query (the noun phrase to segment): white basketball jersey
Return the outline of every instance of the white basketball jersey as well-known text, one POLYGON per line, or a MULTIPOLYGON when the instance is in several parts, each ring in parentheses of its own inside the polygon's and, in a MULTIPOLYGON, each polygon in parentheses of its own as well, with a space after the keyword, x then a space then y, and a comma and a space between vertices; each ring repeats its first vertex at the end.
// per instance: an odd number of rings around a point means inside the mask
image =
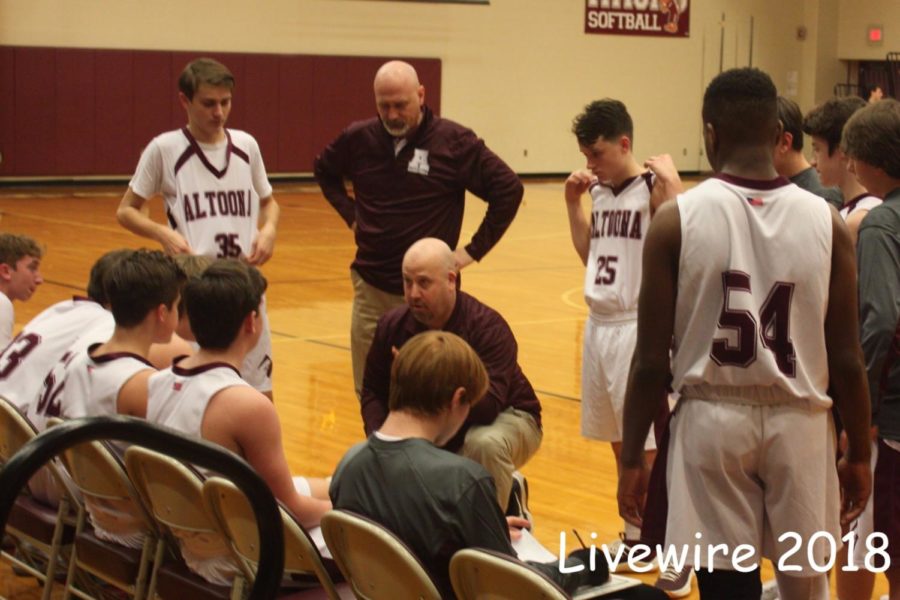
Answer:
POLYGON ((881 199, 868 194, 864 194, 859 196, 858 196, 847 203, 840 209, 839 213, 843 220, 846 221, 850 214, 855 210, 871 210, 882 203, 881 199))
POLYGON ((234 367, 225 363, 211 363, 190 369, 181 368, 176 364, 151 376, 149 382, 147 420, 167 426, 191 436, 201 437, 203 416, 210 400, 220 391, 226 388, 236 386, 249 386, 234 367))
POLYGON ((236 258, 250 254, 252 244, 257 234, 260 200, 272 194, 257 143, 252 136, 240 130, 226 130, 226 141, 215 145, 201 144, 185 129, 164 133, 152 140, 143 153, 136 172, 130 184, 135 193, 146 199, 160 192, 164 195, 170 225, 184 236, 195 254, 218 258, 236 258))
POLYGON ((118 414, 117 401, 121 388, 138 372, 154 368, 145 358, 131 353, 119 352, 90 356, 99 345, 95 343, 78 352, 67 352, 44 380, 39 399, 29 410, 28 415, 39 430, 43 429, 49 417, 57 416, 67 419, 94 416, 110 416, 118 414))
POLYGON ((27 412, 30 405, 36 402, 45 378, 68 349, 77 352, 85 349, 89 344, 107 341, 112 335, 115 326, 112 314, 93 300, 77 297, 53 305, 43 311, 28 323, 21 332, 0 354, 0 396, 6 397, 23 412, 27 412))
POLYGON ((591 186, 592 205, 589 255, 586 266, 584 296, 593 316, 604 317, 636 312, 642 273, 642 255, 645 237, 650 220, 650 194, 653 183, 653 176, 649 171, 624 183, 622 189, 614 190, 608 186, 598 183, 591 186))
POLYGON ((827 393, 828 370, 824 328, 831 268, 832 222, 828 203, 782 178, 771 181, 753 181, 718 175, 676 198, 682 225, 673 357, 673 388, 690 397, 763 404, 806 400, 825 407, 832 405, 827 393))

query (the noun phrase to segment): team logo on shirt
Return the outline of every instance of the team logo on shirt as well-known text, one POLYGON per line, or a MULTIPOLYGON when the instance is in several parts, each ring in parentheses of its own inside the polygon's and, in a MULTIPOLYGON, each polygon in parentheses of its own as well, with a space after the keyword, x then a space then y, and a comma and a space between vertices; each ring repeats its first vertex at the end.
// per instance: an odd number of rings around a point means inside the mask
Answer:
POLYGON ((195 192, 191 194, 183 194, 184 219, 188 222, 209 217, 224 216, 230 216, 251 217, 251 190, 214 190, 203 192, 195 192))
POLYGON ((593 211, 591 219, 591 238, 614 237, 642 240, 642 221, 640 212, 631 210, 605 210, 603 211, 593 211))
POLYGON ((408 172, 424 175, 428 175, 429 173, 430 167, 428 163, 428 151, 419 148, 414 149, 414 154, 408 165, 408 172))

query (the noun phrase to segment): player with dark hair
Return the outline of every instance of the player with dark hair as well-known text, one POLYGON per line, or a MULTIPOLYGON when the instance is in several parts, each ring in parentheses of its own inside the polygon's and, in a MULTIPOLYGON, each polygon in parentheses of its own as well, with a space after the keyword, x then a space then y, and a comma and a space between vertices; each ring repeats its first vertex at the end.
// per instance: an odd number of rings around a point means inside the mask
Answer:
POLYGON ((820 181, 815 168, 811 166, 803 153, 804 142, 803 137, 803 115, 798 105, 791 100, 779 95, 777 103, 778 118, 782 124, 782 131, 775 149, 774 165, 778 174, 789 179, 793 183, 825 199, 838 208, 842 206, 844 199, 839 190, 833 187, 829 188, 824 187, 820 181))
MULTIPOLYGON (((587 161, 587 169, 573 172, 566 181, 565 197, 573 245, 585 268, 584 297, 590 309, 583 336, 582 371, 581 432, 587 438, 610 442, 618 469, 622 435, 622 415, 628 371, 637 331, 637 303, 642 273, 641 255, 651 218, 663 201, 673 198, 683 188, 669 155, 653 157, 642 167, 633 155, 633 121, 622 101, 607 99, 592 102, 574 119, 572 130, 587 161), (588 218, 582 205, 584 192, 590 192, 591 206, 588 218)), ((641 529, 625 521, 621 540, 610 545, 614 554, 622 543, 627 553, 641 538, 641 529)), ((690 591, 691 571, 672 573, 663 586, 679 580, 671 592, 685 596, 690 591)), ((652 464, 657 449, 652 432, 645 440, 648 463, 652 464)))
POLYGON ((867 105, 861 98, 852 96, 829 100, 808 113, 804 119, 803 128, 805 133, 811 136, 814 165, 822 183, 828 186, 837 186, 841 191, 844 201, 840 209, 840 214, 847 224, 855 245, 860 224, 870 209, 881 203, 880 199, 870 194, 848 170, 849 159, 840 147, 842 130, 849 118, 858 110, 867 105))
POLYGON ((875 103, 883 99, 884 95, 883 90, 880 85, 876 84, 872 84, 866 87, 866 93, 867 103, 875 103))
POLYGON ((638 337, 627 389, 618 498, 621 516, 640 525, 645 490, 643 444, 657 408, 669 384, 681 395, 672 419, 668 459, 669 514, 665 544, 700 549, 699 562, 688 552, 686 563, 698 570, 701 598, 759 599, 761 590, 758 562, 763 555, 777 562, 794 544, 781 534, 794 532, 805 550, 789 557, 800 572, 776 572, 781 598, 827 598, 828 578, 815 570, 831 552, 824 535, 840 544, 840 521, 848 522, 861 512, 871 489, 868 398, 857 323, 845 316, 857 310, 854 250, 848 231, 834 208, 779 176, 773 164, 773 147, 782 139, 774 84, 766 73, 746 68, 725 71, 710 82, 703 99, 704 142, 709 160, 717 175, 660 207, 647 235, 638 319, 638 337), (849 445, 836 469, 832 402, 839 409, 849 445), (738 561, 736 551, 743 544, 753 551, 738 561))
POLYGON ((11 341, 15 319, 12 301, 28 301, 38 286, 44 281, 39 271, 43 250, 35 240, 28 236, 9 233, 0 233, 0 349, 4 348, 11 341))
POLYGON ((888 542, 887 552, 892 563, 886 572, 892 600, 900 599, 900 271, 896 268, 900 261, 900 102, 890 98, 870 105, 854 114, 845 125, 841 149, 850 157, 850 169, 869 192, 883 199, 883 203, 871 210, 860 226, 858 248, 860 314, 862 346, 867 368, 874 426, 877 430, 878 448, 873 499, 874 529, 886 535, 888 542))
MULTIPOLYGON (((179 100, 186 113, 188 122, 182 129, 161 134, 152 140, 143 152, 135 173, 117 211, 117 219, 127 229, 141 236, 158 241, 168 254, 192 253, 214 258, 242 259, 253 265, 262 265, 272 256, 280 210, 274 198, 257 141, 246 132, 225 128, 232 104, 234 77, 225 66, 213 59, 199 58, 188 64, 179 78, 179 100), (160 193, 166 203, 167 225, 157 223, 142 212, 145 202, 160 193)), ((262 308, 264 333, 260 338, 260 345, 249 354, 241 370, 244 377, 257 389, 272 397, 270 332, 264 304, 262 308)))
MULTIPOLYGON (((325 480, 291 476, 282 444, 281 428, 276 408, 265 396, 242 379, 238 370, 248 352, 255 347, 262 330, 260 307, 267 282, 257 269, 242 262, 221 260, 213 263, 185 286, 184 294, 191 330, 201 348, 196 353, 176 361, 172 366, 150 377, 147 420, 220 445, 244 458, 268 484, 276 498, 285 504, 307 528, 317 526, 323 514, 331 508, 325 480)), ((206 555, 193 544, 182 545, 182 552, 192 570, 214 583, 229 584, 238 568, 229 555, 220 552, 206 555)))

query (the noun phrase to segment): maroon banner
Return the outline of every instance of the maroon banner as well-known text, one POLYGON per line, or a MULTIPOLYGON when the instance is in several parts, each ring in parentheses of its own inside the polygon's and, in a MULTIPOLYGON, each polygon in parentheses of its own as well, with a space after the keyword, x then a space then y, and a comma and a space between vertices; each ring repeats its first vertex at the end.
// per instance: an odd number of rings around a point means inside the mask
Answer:
POLYGON ((689 0, 586 0, 585 25, 585 33, 651 36, 689 37, 690 16, 689 0))

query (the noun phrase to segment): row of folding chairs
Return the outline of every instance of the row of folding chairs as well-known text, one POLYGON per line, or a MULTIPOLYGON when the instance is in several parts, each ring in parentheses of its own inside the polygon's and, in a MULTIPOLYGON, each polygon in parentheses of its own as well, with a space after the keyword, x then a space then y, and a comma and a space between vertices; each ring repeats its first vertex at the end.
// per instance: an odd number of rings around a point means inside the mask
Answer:
MULTIPOLYGON (((206 479, 190 466, 168 455, 136 445, 126 448, 124 458, 106 443, 95 441, 74 445, 60 455, 61 464, 48 463, 39 479, 32 479, 31 486, 48 477, 61 494, 58 508, 49 508, 26 490, 17 497, 5 528, 19 552, 3 550, 3 558, 37 578, 43 585, 43 600, 48 600, 54 583, 64 578, 64 599, 75 596, 89 600, 103 595, 103 586, 113 586, 138 600, 159 598, 240 599, 257 574, 261 545, 255 513, 246 496, 230 480, 217 476, 206 479), (185 543, 201 554, 231 556, 237 570, 231 586, 217 586, 192 573, 179 557, 179 550, 185 543), (102 540, 93 531, 86 506, 94 508, 94 519, 108 511, 114 523, 124 521, 144 534, 139 549, 102 540), (34 554, 41 557, 44 567, 35 566, 34 554)), ((440 600, 440 595, 421 563, 397 537, 373 521, 345 511, 331 511, 322 520, 323 536, 345 581, 338 583, 308 533, 288 511, 280 507, 284 545, 284 583, 278 595, 297 600, 358 598, 370 600, 413 598, 440 600)), ((543 575, 512 558, 472 548, 455 554, 451 564, 451 578, 456 594, 463 599, 564 599, 570 597, 543 575)), ((0 398, 0 461, 5 462, 37 434, 29 421, 4 399, 0 398)))

